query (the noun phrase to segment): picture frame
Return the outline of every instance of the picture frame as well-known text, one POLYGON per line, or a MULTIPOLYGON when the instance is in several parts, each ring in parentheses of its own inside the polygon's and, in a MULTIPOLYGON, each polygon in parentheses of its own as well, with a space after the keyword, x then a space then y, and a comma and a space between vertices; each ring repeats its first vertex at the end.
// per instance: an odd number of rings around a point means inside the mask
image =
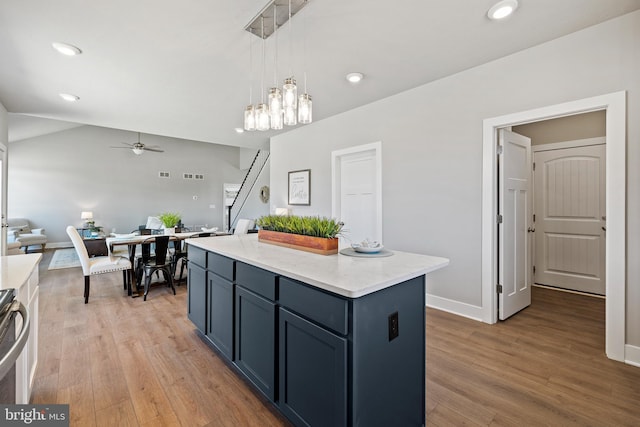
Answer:
POLYGON ((288 205, 299 205, 310 206, 310 176, 311 170, 309 169, 293 171, 288 172, 288 205))

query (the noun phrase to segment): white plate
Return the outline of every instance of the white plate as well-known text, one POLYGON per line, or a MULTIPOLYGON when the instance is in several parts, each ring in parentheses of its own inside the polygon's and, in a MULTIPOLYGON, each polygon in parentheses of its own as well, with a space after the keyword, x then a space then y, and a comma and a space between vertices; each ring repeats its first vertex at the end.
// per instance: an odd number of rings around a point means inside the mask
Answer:
POLYGON ((375 253, 380 252, 383 248, 382 244, 381 246, 373 247, 363 247, 361 246, 353 247, 354 251, 362 253, 375 253))

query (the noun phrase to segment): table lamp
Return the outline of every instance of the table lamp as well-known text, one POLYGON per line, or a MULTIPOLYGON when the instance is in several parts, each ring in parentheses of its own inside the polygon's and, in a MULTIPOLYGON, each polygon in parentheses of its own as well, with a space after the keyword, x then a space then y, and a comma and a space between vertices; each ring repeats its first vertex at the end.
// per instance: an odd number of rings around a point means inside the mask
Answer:
POLYGON ((95 222, 93 220, 93 213, 90 211, 83 211, 81 214, 81 219, 86 221, 85 222, 83 226, 83 227, 88 228, 93 226, 95 222))

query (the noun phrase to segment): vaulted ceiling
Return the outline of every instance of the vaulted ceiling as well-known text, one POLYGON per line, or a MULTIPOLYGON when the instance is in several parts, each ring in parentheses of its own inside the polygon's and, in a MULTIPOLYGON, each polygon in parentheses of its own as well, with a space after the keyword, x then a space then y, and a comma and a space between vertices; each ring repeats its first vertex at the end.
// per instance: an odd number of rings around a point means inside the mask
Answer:
MULTIPOLYGON (((252 86, 254 104, 260 100, 261 64, 261 40, 243 29, 266 4, 266 0, 134 0, 113 0, 98 2, 82 0, 3 0, 0 5, 0 102, 13 114, 10 124, 14 141, 28 134, 26 128, 52 129, 60 120, 63 127, 86 124, 207 142, 248 147, 262 147, 277 131, 236 133, 234 128, 242 126, 242 116, 252 86), (79 47, 84 53, 74 57, 62 56, 51 47, 51 42, 65 42, 79 47), (57 95, 62 92, 79 95, 80 101, 68 104, 57 95)), ((280 82, 291 70, 301 84, 306 70, 308 91, 312 96, 316 121, 383 98, 639 9, 640 0, 521 0, 516 14, 501 23, 488 20, 486 13, 495 0, 405 0, 394 2, 378 0, 312 0, 292 19, 294 42, 290 44, 288 23, 265 42, 264 88, 274 85, 274 44, 278 42, 278 63, 277 78, 280 82), (365 79, 357 86, 346 82, 345 74, 355 71, 364 73, 365 79)))

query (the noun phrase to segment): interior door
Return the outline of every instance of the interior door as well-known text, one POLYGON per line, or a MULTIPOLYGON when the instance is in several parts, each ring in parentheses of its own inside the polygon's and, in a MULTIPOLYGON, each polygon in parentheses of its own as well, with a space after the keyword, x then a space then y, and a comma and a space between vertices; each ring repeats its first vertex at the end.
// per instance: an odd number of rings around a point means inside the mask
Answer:
POLYGON ((531 240, 528 232, 531 228, 532 221, 531 160, 531 139, 501 128, 499 132, 499 144, 502 148, 502 153, 498 159, 499 202, 498 211, 502 218, 499 222, 498 231, 499 272, 498 282, 501 287, 499 291, 499 319, 504 320, 531 304, 532 267, 531 262, 531 240))
POLYGON ((602 144, 537 152, 533 155, 536 166, 534 173, 536 228, 536 269, 535 282, 541 284, 603 295, 605 294, 605 219, 605 166, 606 146, 602 144))

